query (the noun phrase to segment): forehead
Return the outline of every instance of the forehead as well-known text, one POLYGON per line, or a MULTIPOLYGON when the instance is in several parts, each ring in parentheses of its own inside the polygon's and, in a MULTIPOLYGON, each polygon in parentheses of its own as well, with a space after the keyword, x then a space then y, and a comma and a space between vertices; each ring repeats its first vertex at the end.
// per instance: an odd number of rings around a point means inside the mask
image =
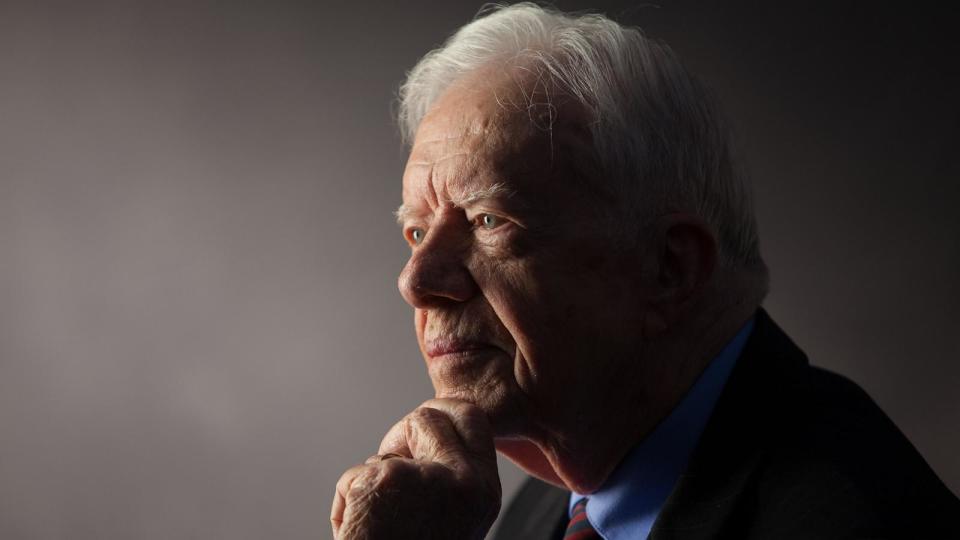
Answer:
POLYGON ((497 184, 508 184, 517 192, 536 191, 559 177, 564 165, 588 146, 583 130, 579 129, 575 109, 557 93, 536 82, 529 82, 522 73, 484 71, 454 84, 437 101, 422 121, 417 132, 404 175, 403 197, 406 205, 423 198, 434 201, 455 200, 470 192, 497 184))

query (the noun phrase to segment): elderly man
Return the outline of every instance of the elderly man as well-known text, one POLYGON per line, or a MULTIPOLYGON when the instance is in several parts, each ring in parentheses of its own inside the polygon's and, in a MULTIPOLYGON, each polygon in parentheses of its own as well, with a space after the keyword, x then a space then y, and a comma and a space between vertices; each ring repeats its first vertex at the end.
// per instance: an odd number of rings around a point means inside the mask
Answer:
POLYGON ((749 189, 732 150, 729 135, 707 91, 681 67, 668 48, 600 16, 570 16, 526 3, 495 9, 468 25, 418 63, 401 89, 400 120, 411 145, 398 217, 412 254, 398 281, 402 296, 414 307, 416 336, 437 395, 400 420, 384 437, 378 454, 346 472, 337 484, 331 518, 335 538, 484 539, 501 506, 496 450, 533 476, 505 513, 498 538, 841 538, 860 536, 952 537, 960 505, 891 422, 857 386, 839 376, 809 366, 803 354, 759 307, 767 289, 767 271, 760 255, 749 189))

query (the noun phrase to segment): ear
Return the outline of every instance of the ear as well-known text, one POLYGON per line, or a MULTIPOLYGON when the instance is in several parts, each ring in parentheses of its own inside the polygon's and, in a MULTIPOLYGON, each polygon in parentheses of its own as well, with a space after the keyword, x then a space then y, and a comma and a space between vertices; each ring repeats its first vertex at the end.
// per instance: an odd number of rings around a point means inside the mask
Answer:
POLYGON ((650 285, 650 305, 644 321, 644 335, 649 338, 663 333, 683 319, 702 297, 704 289, 713 276, 719 259, 719 249, 717 240, 710 227, 701 219, 693 215, 680 213, 663 216, 653 224, 653 236, 650 240, 652 248, 647 254, 653 281, 650 285))

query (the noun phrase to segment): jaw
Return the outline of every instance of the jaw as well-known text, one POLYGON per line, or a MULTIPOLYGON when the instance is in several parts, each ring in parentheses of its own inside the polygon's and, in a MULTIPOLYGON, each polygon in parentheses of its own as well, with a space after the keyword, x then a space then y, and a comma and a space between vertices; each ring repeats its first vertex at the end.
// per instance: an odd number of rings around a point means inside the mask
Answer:
POLYGON ((612 461, 602 459, 603 451, 592 454, 589 449, 566 448, 562 444, 536 442, 530 439, 508 438, 497 438, 494 443, 497 451, 531 476, 561 488, 585 494, 589 494, 599 489, 618 463, 619 459, 612 461), (588 461, 583 461, 582 456, 588 456, 588 461))
POLYGON ((531 441, 523 439, 497 438, 494 443, 498 452, 508 459, 528 474, 541 480, 564 489, 570 489, 557 474, 546 454, 535 444, 531 441))

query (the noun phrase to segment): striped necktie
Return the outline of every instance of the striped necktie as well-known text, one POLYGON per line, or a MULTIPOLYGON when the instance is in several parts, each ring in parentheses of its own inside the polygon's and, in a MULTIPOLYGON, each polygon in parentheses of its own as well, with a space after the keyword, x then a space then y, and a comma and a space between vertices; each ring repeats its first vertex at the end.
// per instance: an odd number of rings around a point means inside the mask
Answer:
POLYGON ((602 537, 597 533, 588 520, 586 512, 587 498, 583 498, 575 504, 570 521, 567 527, 563 540, 602 540, 602 537))

